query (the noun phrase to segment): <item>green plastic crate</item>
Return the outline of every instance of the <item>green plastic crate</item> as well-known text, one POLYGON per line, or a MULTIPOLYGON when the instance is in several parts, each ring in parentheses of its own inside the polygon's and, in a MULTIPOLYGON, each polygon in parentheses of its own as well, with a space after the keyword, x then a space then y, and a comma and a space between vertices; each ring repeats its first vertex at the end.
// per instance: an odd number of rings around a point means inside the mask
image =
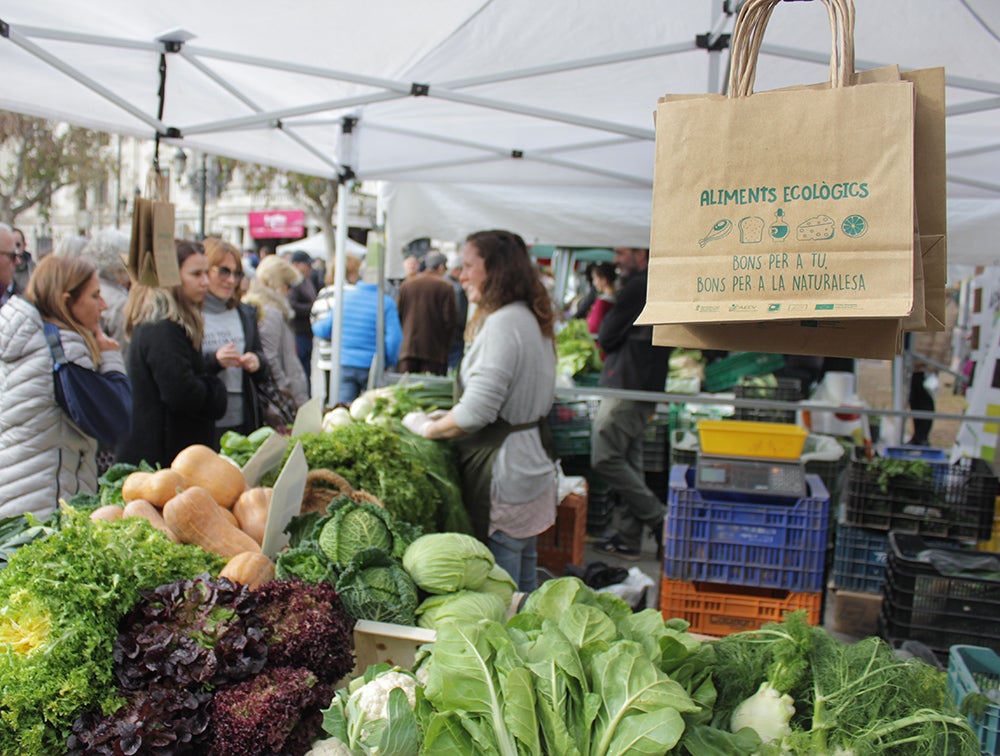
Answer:
POLYGON ((784 367, 784 357, 780 354, 748 352, 734 354, 710 364, 705 369, 703 385, 705 391, 711 393, 723 391, 733 388, 742 377, 764 375, 771 373, 784 367))

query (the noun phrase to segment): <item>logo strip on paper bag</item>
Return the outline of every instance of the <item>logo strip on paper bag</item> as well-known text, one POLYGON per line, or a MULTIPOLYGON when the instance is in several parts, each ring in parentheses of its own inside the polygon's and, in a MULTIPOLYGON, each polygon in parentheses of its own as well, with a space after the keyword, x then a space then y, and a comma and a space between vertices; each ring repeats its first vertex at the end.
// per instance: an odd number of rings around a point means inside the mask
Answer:
POLYGON ((719 95, 664 99, 658 107, 653 209, 647 304, 639 324, 700 323, 789 319, 903 317, 913 308, 914 181, 913 176, 914 94, 911 82, 898 81, 824 90, 798 89, 759 93, 733 100, 719 95))

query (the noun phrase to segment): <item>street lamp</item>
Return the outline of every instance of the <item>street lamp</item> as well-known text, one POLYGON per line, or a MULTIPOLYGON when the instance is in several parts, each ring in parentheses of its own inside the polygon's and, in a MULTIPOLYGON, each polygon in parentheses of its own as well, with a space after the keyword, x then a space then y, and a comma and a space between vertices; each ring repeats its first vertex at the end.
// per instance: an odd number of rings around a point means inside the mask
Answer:
MULTIPOLYGON (((199 240, 204 240, 206 233, 206 210, 207 178, 206 153, 201 153, 198 175, 199 217, 199 231, 198 236, 199 240)), ((179 147, 172 158, 173 167, 179 181, 185 170, 187 163, 187 154, 179 147)))

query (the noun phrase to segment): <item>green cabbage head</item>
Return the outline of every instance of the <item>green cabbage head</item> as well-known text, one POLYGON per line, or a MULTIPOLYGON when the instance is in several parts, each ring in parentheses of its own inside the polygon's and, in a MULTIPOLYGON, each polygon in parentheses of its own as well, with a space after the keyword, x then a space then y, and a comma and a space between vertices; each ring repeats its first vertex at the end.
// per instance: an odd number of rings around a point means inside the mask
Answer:
POLYGON ((402 558, 403 566, 417 585, 428 593, 437 594, 453 593, 463 589, 480 590, 495 564, 494 556, 487 546, 472 536, 460 533, 429 533, 418 538, 407 547, 402 558))
POLYGON ((403 539, 399 538, 392 516, 383 508, 368 502, 357 502, 341 496, 329 519, 323 526, 318 537, 319 547, 329 560, 339 566, 348 564, 356 553, 366 548, 376 548, 386 553, 398 557, 402 555, 403 539))
POLYGON ((433 595, 424 600, 416 610, 417 623, 420 627, 436 629, 444 622, 457 621, 473 624, 484 618, 500 623, 505 621, 508 607, 497 594, 468 590, 462 590, 451 594, 433 595))

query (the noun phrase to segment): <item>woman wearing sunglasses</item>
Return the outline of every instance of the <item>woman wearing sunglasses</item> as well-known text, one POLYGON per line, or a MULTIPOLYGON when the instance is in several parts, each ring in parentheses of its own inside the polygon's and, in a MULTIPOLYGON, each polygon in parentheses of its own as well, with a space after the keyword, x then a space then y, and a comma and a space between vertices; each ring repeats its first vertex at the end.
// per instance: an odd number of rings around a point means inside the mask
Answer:
POLYGON ((208 271, 209 285, 203 308, 204 328, 202 351, 209 369, 219 375, 227 389, 227 406, 225 415, 216 422, 216 442, 228 429, 246 435, 262 425, 255 397, 254 383, 265 378, 267 370, 257 324, 257 311, 255 307, 240 302, 240 286, 243 273, 239 252, 236 247, 217 238, 209 237, 204 242, 208 271))

